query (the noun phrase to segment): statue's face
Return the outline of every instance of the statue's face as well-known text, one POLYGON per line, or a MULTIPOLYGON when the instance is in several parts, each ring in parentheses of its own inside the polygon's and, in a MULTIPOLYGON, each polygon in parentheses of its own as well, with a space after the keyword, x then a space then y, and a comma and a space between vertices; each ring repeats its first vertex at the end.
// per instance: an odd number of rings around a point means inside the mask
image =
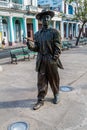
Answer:
POLYGON ((51 19, 51 16, 49 15, 43 15, 41 18, 42 23, 44 26, 48 26, 51 19))

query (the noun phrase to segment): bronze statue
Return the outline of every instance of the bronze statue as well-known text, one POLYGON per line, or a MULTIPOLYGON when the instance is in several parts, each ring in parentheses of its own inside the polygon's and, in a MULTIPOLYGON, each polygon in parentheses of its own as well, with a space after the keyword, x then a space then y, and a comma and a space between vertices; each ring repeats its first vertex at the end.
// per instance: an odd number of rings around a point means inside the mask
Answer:
POLYGON ((58 67, 62 69, 63 69, 62 63, 61 62, 59 58, 59 57, 61 53, 61 39, 60 34, 56 29, 50 28, 49 27, 49 23, 51 19, 54 15, 54 13, 55 12, 51 11, 42 10, 42 12, 37 14, 36 17, 36 19, 40 20, 42 23, 42 29, 36 32, 34 36, 34 44, 31 44, 31 43, 28 39, 27 44, 28 48, 33 51, 38 52, 37 56, 36 65, 36 70, 38 73, 38 79, 37 83, 38 89, 38 93, 37 98, 38 98, 37 102, 33 108, 35 110, 39 109, 40 107, 44 105, 44 99, 47 93, 48 89, 48 83, 50 84, 53 94, 54 98, 53 99, 53 103, 56 104, 59 102, 59 84, 60 80, 58 72, 58 67))

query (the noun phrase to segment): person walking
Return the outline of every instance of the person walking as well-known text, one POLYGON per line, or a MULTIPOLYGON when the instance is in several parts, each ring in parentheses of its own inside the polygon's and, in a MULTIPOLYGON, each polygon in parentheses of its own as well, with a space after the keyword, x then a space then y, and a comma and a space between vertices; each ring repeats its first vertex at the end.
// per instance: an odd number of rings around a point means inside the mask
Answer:
POLYGON ((3 37, 2 44, 2 48, 6 47, 5 46, 5 39, 3 37))
POLYGON ((37 102, 33 108, 35 110, 39 109, 40 107, 44 105, 44 101, 46 94, 47 96, 48 87, 48 83, 49 83, 53 93, 53 103, 56 104, 59 102, 59 86, 60 80, 58 70, 58 66, 61 69, 63 69, 63 66, 59 58, 59 57, 61 53, 61 37, 59 31, 55 30, 57 29, 51 28, 49 26, 50 22, 52 17, 54 16, 54 12, 49 10, 42 10, 42 12, 41 12, 36 15, 36 19, 41 21, 42 23, 42 29, 36 32, 34 36, 34 44, 29 40, 27 40, 27 44, 28 48, 32 51, 38 52, 36 62, 36 70, 38 73, 38 78, 37 85, 38 89, 37 102))

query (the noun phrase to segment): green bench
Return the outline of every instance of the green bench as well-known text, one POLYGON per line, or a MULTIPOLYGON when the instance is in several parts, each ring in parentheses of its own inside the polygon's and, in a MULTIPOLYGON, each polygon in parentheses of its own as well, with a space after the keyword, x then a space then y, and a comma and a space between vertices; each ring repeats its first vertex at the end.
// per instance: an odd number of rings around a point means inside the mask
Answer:
POLYGON ((67 49, 68 50, 69 49, 68 42, 66 41, 62 41, 62 50, 66 50, 67 49))
POLYGON ((62 50, 69 50, 67 49, 72 48, 72 42, 70 41, 62 41, 62 50))
POLYGON ((28 49, 25 47, 20 47, 22 48, 12 49, 10 50, 11 62, 11 63, 15 62, 17 65, 17 61, 20 59, 25 59, 23 60, 27 59, 30 60, 30 58, 29 49, 28 49))
POLYGON ((11 62, 11 63, 15 62, 17 65, 17 61, 20 59, 25 59, 23 60, 27 59, 30 60, 31 55, 33 58, 34 59, 37 54, 37 53, 29 50, 27 46, 25 47, 24 47, 13 49, 10 50, 11 62))
POLYGON ((32 51, 29 50, 28 47, 24 47, 23 50, 25 52, 29 53, 30 57, 32 57, 34 59, 37 54, 36 52, 32 51))

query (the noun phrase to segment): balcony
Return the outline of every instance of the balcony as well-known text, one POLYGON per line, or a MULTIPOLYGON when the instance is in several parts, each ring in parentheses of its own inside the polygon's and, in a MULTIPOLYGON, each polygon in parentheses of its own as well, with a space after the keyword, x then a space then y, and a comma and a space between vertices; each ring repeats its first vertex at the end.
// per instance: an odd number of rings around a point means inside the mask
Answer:
POLYGON ((26 6, 25 6, 21 4, 11 2, 9 5, 9 8, 17 10, 26 10, 26 6))
POLYGON ((9 7, 9 5, 7 1, 0 1, 0 7, 9 7))
POLYGON ((74 15, 70 14, 63 14, 62 16, 63 20, 72 20, 74 17, 74 15))
POLYGON ((26 9, 28 12, 36 13, 38 10, 38 8, 36 6, 28 5, 27 4, 26 9))
POLYGON ((14 11, 19 12, 30 13, 35 14, 39 12, 41 12, 42 8, 39 8, 35 6, 29 5, 25 5, 25 6, 22 4, 12 2, 4 1, 0 1, 0 10, 4 11, 8 10, 6 11, 14 11))
POLYGON ((12 2, 4 1, 0 1, 0 8, 10 9, 19 10, 26 10, 26 6, 25 6, 21 4, 12 2))

